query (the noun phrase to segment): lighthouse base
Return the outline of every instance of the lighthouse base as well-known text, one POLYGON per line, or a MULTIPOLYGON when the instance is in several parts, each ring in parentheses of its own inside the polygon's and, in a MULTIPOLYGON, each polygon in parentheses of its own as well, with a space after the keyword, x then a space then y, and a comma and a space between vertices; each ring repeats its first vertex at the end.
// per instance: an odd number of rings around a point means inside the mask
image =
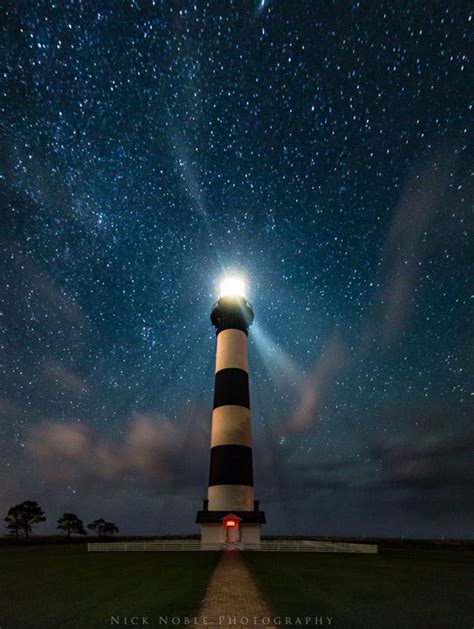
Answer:
POLYGON ((229 540, 226 534, 226 530, 219 524, 206 524, 200 525, 201 533, 201 550, 260 550, 261 529, 261 525, 241 525, 239 538, 235 540, 229 540))
POLYGON ((200 525, 201 535, 201 550, 260 550, 261 527, 266 521, 264 512, 259 510, 249 511, 238 511, 232 512, 203 510, 198 512, 196 522, 200 525))

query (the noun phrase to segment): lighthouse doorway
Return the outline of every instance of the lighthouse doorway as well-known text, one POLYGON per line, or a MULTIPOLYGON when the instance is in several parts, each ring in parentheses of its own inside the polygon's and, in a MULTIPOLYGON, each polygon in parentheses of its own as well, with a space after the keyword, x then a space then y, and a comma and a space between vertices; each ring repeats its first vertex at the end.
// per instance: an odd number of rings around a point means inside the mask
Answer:
POLYGON ((227 516, 224 520, 225 535, 225 539, 227 544, 235 544, 239 543, 240 539, 240 534, 239 519, 231 516, 227 516))

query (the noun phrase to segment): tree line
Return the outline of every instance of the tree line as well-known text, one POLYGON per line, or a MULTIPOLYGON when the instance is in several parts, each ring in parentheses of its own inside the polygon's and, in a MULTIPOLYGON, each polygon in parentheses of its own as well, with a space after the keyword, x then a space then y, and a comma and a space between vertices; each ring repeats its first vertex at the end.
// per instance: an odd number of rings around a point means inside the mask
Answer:
MULTIPOLYGON (((36 501, 25 501, 10 508, 6 517, 5 516, 6 527, 17 540, 22 535, 27 539, 35 526, 47 520, 42 509, 36 501)), ((67 534, 68 539, 73 535, 88 535, 82 521, 76 514, 70 513, 64 513, 57 521, 57 529, 67 534)), ((100 537, 105 537, 113 534, 119 531, 118 527, 112 522, 107 522, 105 519, 101 518, 93 521, 87 525, 87 529, 94 531, 100 537)))

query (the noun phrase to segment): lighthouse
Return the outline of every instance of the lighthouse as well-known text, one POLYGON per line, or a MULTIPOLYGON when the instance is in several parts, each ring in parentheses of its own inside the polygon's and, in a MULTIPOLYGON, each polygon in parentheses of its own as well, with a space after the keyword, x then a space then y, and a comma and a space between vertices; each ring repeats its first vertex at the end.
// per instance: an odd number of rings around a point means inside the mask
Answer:
POLYGON ((244 281, 236 277, 227 277, 221 283, 218 301, 214 305, 211 312, 211 321, 216 330, 216 340, 215 383, 212 416, 208 493, 203 503, 203 509, 198 511, 196 520, 201 530, 201 549, 206 550, 217 550, 222 548, 259 549, 261 526, 266 522, 264 512, 259 510, 259 502, 254 499, 248 357, 248 330, 254 318, 252 306, 247 300, 244 281))

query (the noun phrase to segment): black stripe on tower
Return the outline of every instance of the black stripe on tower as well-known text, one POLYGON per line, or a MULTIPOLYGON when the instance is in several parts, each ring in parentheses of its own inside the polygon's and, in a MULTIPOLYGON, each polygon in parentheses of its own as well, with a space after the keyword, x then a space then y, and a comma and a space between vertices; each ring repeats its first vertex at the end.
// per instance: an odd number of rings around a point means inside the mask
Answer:
POLYGON ((218 485, 242 485, 253 486, 252 454, 252 450, 249 446, 235 445, 220 445, 211 448, 209 486, 218 485))
POLYGON ((244 370, 237 368, 225 368, 218 371, 215 375, 214 404, 212 408, 228 405, 238 405, 250 409, 249 394, 249 388, 248 373, 244 370))

